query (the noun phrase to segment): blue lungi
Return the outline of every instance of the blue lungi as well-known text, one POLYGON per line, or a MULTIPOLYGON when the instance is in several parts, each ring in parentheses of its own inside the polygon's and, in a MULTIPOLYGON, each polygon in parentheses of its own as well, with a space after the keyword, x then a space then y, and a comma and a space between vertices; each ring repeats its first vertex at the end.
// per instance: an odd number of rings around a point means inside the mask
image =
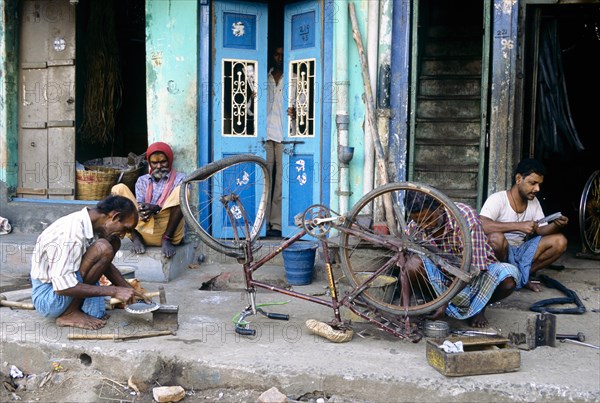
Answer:
MULTIPOLYGON (((52 283, 43 283, 36 279, 32 279, 32 298, 35 309, 45 317, 56 318, 62 315, 72 302, 74 298, 70 296, 59 295, 53 290, 52 283)), ((97 297, 91 297, 83 299, 83 303, 81 310, 85 313, 93 317, 100 319, 105 316, 106 309, 104 295, 97 297)), ((80 282, 84 282, 79 272, 77 272, 77 277, 80 282)))
POLYGON ((518 267, 521 273, 521 280, 517 284, 517 290, 523 287, 529 282, 530 271, 535 253, 541 240, 541 236, 536 236, 517 246, 508 245, 508 262, 518 267))

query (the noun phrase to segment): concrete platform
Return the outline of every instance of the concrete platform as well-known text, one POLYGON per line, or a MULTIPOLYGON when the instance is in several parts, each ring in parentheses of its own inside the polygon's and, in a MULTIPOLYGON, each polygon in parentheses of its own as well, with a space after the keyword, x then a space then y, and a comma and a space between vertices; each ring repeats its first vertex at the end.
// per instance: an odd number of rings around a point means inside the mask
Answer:
MULTIPOLYGON (((116 266, 135 269, 136 277, 142 281, 155 282, 168 282, 183 274, 191 263, 195 262, 197 243, 189 241, 176 246, 176 255, 169 259, 162 256, 160 247, 147 247, 146 253, 140 254, 133 253, 133 243, 125 237, 120 251, 118 251, 113 262, 116 266)), ((38 234, 25 234, 11 233, 0 236, 0 268, 4 276, 19 277, 28 277, 33 253, 38 234)), ((4 284, 0 278, 0 288, 4 284)))
MULTIPOLYGON (((106 327, 96 332, 85 332, 56 326, 53 321, 42 318, 34 311, 0 308, 0 362, 5 363, 0 369, 5 374, 12 364, 30 375, 46 371, 57 361, 72 374, 95 374, 95 379, 111 379, 126 385, 129 376, 146 385, 181 385, 190 393, 215 388, 267 389, 274 385, 287 395, 297 397, 316 391, 366 402, 468 402, 557 401, 600 402, 600 350, 565 343, 521 352, 521 368, 515 372, 454 378, 445 377, 427 363, 425 342, 414 343, 393 337, 368 324, 354 323, 354 340, 344 344, 335 344, 310 334, 305 325, 307 319, 330 320, 333 314, 329 308, 268 291, 258 291, 257 303, 277 303, 264 309, 290 315, 290 321, 276 321, 261 317, 248 318, 258 333, 255 337, 243 337, 234 333, 231 318, 247 305, 241 267, 223 258, 223 262, 194 264, 169 282, 141 282, 151 292, 164 285, 168 303, 179 306, 179 329, 175 335, 119 342, 108 340, 69 340, 68 336, 74 334, 134 334, 152 329, 151 314, 133 315, 123 310, 114 310, 106 327)), ((561 271, 545 270, 546 274, 575 291, 586 306, 587 312, 581 315, 557 315, 557 330, 561 333, 584 332, 588 343, 600 346, 600 264, 594 260, 575 259, 573 250, 559 261, 567 268, 561 271)), ((544 287, 542 292, 519 291, 487 310, 490 328, 505 336, 512 332, 523 332, 529 320, 538 315, 528 310, 531 304, 542 299, 562 296, 558 291, 544 287)), ((323 273, 319 271, 311 285, 292 287, 298 291, 326 298, 327 286, 323 273)), ((285 285, 284 267, 274 264, 261 268, 257 273, 264 280, 285 285)), ((73 390, 71 401, 88 402, 100 401, 97 387, 73 390)), ((448 321, 452 329, 469 329, 463 321, 448 321)), ((183 401, 198 401, 191 394, 183 401)), ((147 393, 139 401, 150 401, 147 393)))

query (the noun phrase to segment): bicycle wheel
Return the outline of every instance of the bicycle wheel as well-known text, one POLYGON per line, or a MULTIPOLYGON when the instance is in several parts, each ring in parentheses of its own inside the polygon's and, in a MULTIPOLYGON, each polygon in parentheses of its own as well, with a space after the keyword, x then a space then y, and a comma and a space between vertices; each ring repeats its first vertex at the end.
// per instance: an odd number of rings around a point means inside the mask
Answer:
POLYGON ((252 242, 259 237, 265 220, 271 182, 266 163, 262 158, 246 154, 232 156, 211 163, 198 169, 186 177, 183 182, 183 188, 180 193, 181 209, 186 222, 206 245, 217 251, 235 257, 244 257, 244 241, 252 242))
POLYGON ((392 314, 414 316, 430 313, 447 302, 460 291, 470 279, 469 271, 472 251, 471 235, 466 221, 455 204, 441 192, 423 184, 403 182, 387 184, 371 191, 360 199, 348 214, 340 234, 342 269, 353 289, 370 279, 376 271, 381 271, 360 294, 368 305, 392 314), (407 261, 420 264, 424 261, 432 262, 437 269, 435 281, 422 264, 418 272, 408 272, 407 261), (452 226, 452 231, 448 231, 447 223, 452 226), (456 245, 449 249, 448 244, 456 245))
POLYGON ((600 254, 600 170, 596 170, 589 178, 584 188, 580 202, 579 211, 579 217, 580 233, 584 248, 594 254, 600 254))

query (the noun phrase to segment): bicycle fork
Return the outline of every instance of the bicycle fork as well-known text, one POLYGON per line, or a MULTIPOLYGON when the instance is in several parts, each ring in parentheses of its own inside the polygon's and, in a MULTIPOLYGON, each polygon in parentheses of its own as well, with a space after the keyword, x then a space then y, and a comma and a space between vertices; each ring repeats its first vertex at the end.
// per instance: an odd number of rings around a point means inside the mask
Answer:
MULTIPOLYGON (((249 305, 237 316, 237 320, 235 320, 235 332, 241 335, 254 336, 256 335, 256 330, 249 327, 249 323, 245 321, 246 317, 258 314, 260 314, 270 319, 281 320, 289 320, 289 315, 287 314, 273 313, 264 311, 260 306, 256 304, 256 290, 253 288, 247 290, 247 294, 249 301, 249 305)), ((263 304, 267 306, 271 304, 263 304)))

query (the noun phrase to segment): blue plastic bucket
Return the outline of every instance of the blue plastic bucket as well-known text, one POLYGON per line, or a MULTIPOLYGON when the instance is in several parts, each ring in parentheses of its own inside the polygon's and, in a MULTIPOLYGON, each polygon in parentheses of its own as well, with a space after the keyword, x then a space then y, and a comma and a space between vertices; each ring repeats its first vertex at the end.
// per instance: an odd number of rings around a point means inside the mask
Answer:
POLYGON ((291 285, 306 285, 312 282, 316 252, 319 244, 313 243, 297 243, 293 244, 282 252, 286 277, 287 283, 291 285))

